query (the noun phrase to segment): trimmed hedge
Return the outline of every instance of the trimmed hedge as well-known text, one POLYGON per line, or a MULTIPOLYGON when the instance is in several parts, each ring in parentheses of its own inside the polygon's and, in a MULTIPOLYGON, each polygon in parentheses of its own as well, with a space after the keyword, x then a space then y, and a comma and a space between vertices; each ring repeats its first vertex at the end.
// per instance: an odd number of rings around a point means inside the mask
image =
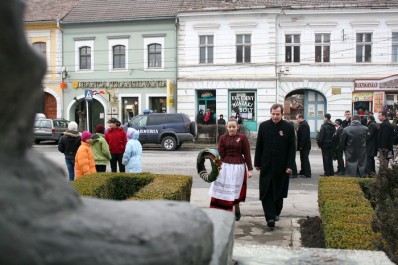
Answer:
POLYGON ((398 265, 398 162, 394 161, 390 168, 383 166, 379 169, 379 173, 376 177, 374 182, 369 185, 370 200, 375 209, 375 215, 373 221, 373 229, 378 232, 380 232, 380 236, 376 242, 376 245, 385 252, 390 259, 398 265))
POLYGON ((379 235, 372 230, 372 222, 374 211, 369 200, 365 198, 364 194, 361 187, 360 182, 366 180, 358 178, 327 177, 329 178, 321 178, 319 182, 318 191, 319 206, 322 222, 322 226, 325 237, 325 243, 327 248, 349 249, 375 250, 374 241, 379 235))
POLYGON ((192 182, 192 176, 157 174, 147 172, 134 174, 130 173, 111 173, 98 173, 87 175, 72 182, 73 187, 83 196, 116 200, 167 200, 190 201, 192 182))

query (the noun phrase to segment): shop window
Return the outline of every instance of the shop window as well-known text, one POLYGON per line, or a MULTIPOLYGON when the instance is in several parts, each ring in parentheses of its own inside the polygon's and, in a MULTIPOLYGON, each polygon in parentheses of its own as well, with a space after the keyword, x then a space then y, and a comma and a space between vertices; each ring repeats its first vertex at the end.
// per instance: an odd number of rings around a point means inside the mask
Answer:
POLYGON ((231 92, 230 95, 230 108, 231 116, 235 117, 238 113, 243 120, 255 120, 255 109, 256 96, 255 92, 244 92, 238 91, 240 92, 231 92))
POLYGON ((123 97, 121 103, 122 101, 122 124, 124 124, 130 120, 133 117, 139 114, 138 106, 139 101, 138 97, 123 97))
POLYGON ((149 107, 153 112, 162 113, 166 113, 166 97, 150 97, 149 104, 150 104, 149 107))
POLYGON ((393 119, 395 116, 395 114, 398 110, 398 94, 386 94, 386 109, 388 113, 387 114, 389 120, 393 120, 393 119))

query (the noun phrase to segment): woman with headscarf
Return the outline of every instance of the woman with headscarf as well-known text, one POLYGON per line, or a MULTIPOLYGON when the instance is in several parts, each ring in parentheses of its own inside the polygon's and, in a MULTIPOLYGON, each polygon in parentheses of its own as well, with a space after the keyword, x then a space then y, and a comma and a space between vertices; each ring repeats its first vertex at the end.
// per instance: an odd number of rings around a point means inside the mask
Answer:
POLYGON ((127 142, 124 154, 123 155, 122 163, 125 165, 126 172, 129 173, 140 173, 142 170, 141 160, 142 156, 142 146, 140 142, 138 141, 139 137, 139 131, 133 128, 128 128, 127 133, 128 142, 127 142))

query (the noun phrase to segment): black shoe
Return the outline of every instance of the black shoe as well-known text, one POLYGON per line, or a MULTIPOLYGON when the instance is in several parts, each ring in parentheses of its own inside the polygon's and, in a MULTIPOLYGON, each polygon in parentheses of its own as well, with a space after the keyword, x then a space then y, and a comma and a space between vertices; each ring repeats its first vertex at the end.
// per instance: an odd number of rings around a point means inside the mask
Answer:
POLYGON ((271 229, 269 230, 274 230, 275 226, 275 221, 273 220, 269 220, 268 222, 267 220, 267 226, 271 229))
POLYGON ((279 221, 280 218, 277 214, 275 217, 275 221, 279 221))
POLYGON ((311 178, 311 176, 302 175, 298 175, 299 178, 311 178))
POLYGON ((334 174, 337 174, 335 175, 341 176, 345 175, 345 172, 341 171, 334 174))
POLYGON ((329 175, 324 174, 322 174, 318 176, 322 177, 327 177, 329 175))
POLYGON ((241 213, 239 212, 235 212, 235 220, 238 221, 239 221, 241 217, 241 213))

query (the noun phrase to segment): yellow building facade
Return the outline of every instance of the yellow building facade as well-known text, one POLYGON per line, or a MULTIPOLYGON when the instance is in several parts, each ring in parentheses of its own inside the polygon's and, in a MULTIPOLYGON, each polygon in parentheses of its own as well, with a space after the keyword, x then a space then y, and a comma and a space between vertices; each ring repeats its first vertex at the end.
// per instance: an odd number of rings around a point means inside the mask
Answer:
POLYGON ((43 99, 41 105, 37 111, 45 114, 47 118, 61 118, 62 114, 62 94, 63 92, 61 87, 62 79, 62 31, 57 21, 48 21, 44 22, 31 22, 25 23, 25 29, 27 40, 37 52, 41 53, 45 58, 47 65, 47 72, 43 80, 43 99))

